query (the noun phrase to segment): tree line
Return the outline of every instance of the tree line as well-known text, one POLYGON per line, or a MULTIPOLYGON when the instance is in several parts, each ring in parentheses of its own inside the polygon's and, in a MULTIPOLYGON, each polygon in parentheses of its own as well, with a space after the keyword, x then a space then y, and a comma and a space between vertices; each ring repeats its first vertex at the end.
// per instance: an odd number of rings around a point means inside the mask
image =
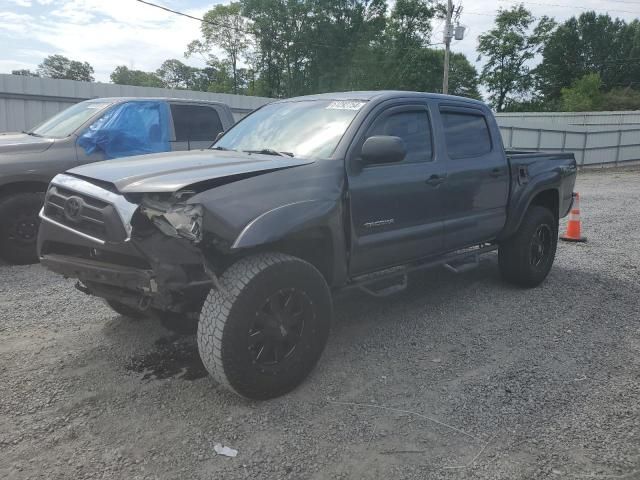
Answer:
MULTIPOLYGON (((225 5, 216 5, 204 15, 199 37, 186 46, 186 59, 197 56, 205 61, 206 68, 192 67, 177 59, 166 60, 154 73, 118 66, 111 74, 112 83, 266 96, 277 98, 333 91, 379 89, 390 89, 441 92, 444 52, 433 28, 434 20, 443 19, 444 7, 432 0, 398 0, 390 7, 386 0, 241 0, 225 5)), ((640 71, 640 21, 629 22, 588 11, 559 24, 548 16, 536 18, 522 5, 498 11, 492 28, 478 37, 478 58, 484 65, 479 73, 463 54, 453 53, 451 58, 449 93, 480 99, 480 86, 484 87, 488 101, 496 111, 550 111, 615 110, 640 108, 640 91, 636 89, 640 71)), ((54 55, 44 60, 35 72, 17 70, 12 73, 93 81, 93 69, 89 64, 54 55)))
POLYGON ((593 12, 586 12, 577 17, 573 17, 560 24, 545 16, 537 19, 521 5, 498 13, 493 28, 479 36, 478 53, 486 60, 479 79, 489 92, 489 101, 497 111, 578 111, 601 110, 634 110, 640 108, 640 93, 638 89, 640 78, 640 21, 629 22, 593 12))

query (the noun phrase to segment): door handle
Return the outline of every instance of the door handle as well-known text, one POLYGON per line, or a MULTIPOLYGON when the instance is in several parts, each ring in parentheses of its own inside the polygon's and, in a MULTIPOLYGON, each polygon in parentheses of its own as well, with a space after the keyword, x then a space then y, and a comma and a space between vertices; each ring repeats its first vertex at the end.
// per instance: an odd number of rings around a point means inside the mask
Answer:
POLYGON ((444 175, 433 174, 424 182, 428 184, 429 185, 434 186, 438 186, 444 182, 446 176, 444 175))
POLYGON ((500 168, 496 168, 492 169, 489 175, 492 177, 496 178, 502 176, 502 173, 500 168))

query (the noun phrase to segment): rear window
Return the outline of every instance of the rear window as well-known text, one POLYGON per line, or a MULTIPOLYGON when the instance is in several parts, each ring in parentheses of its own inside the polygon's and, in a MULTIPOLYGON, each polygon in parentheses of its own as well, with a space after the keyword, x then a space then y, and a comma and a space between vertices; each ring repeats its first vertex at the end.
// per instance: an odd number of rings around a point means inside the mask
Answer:
POLYGON ((223 128, 220 118, 216 110, 211 107, 198 105, 180 104, 171 104, 171 110, 177 142, 198 141, 214 141, 223 128))
POLYGON ((448 153, 450 158, 462 158, 482 155, 490 152, 492 147, 489 129, 485 118, 482 114, 464 113, 452 111, 441 111, 441 116, 444 128, 445 139, 448 153))

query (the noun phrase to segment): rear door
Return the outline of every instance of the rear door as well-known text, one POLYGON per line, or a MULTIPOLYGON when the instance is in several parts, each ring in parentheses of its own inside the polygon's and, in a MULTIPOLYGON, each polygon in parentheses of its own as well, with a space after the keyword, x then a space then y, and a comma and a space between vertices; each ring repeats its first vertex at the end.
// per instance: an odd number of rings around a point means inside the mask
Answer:
POLYGON ((438 108, 439 122, 444 140, 442 154, 446 161, 447 179, 442 188, 445 238, 445 250, 453 250, 493 239, 502 229, 505 223, 509 184, 509 169, 499 137, 492 136, 491 131, 492 121, 482 109, 468 106, 440 104, 438 108))
POLYGON ((207 148, 214 142, 218 134, 224 130, 219 110, 213 105, 203 105, 184 103, 171 103, 170 105, 174 130, 174 138, 171 143, 173 151, 182 150, 202 149, 207 148))
POLYGON ((445 167, 434 154, 430 113, 426 104, 408 103, 383 107, 374 112, 365 122, 349 155, 348 174, 352 229, 352 256, 350 260, 350 274, 356 275, 388 266, 399 264, 435 253, 442 249, 443 231, 441 217, 440 190, 441 178, 445 167), (358 155, 366 138, 374 135, 387 135, 398 136, 404 140, 407 148, 407 155, 402 162, 389 164, 364 165, 358 155))

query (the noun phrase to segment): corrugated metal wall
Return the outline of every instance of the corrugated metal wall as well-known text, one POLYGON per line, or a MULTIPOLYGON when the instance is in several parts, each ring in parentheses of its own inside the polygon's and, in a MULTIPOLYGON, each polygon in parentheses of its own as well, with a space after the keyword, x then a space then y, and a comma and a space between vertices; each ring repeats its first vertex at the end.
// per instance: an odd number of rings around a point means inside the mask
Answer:
POLYGON ((88 99, 103 97, 167 97, 206 100, 223 102, 230 106, 236 118, 240 118, 255 109, 274 100, 269 98, 215 93, 110 84, 41 78, 0 74, 0 131, 18 131, 30 129, 60 111, 75 103, 88 99))
POLYGON ((538 126, 546 128, 568 128, 578 126, 617 126, 621 125, 640 126, 640 111, 608 111, 604 112, 539 112, 517 113, 499 113, 495 115, 501 126, 538 126))
POLYGON ((591 112, 569 113, 556 112, 548 113, 497 113, 496 118, 501 131, 505 148, 518 150, 549 151, 565 151, 574 153, 579 165, 589 166, 598 165, 604 166, 615 165, 625 162, 640 161, 640 112, 631 111, 627 112, 591 112))

